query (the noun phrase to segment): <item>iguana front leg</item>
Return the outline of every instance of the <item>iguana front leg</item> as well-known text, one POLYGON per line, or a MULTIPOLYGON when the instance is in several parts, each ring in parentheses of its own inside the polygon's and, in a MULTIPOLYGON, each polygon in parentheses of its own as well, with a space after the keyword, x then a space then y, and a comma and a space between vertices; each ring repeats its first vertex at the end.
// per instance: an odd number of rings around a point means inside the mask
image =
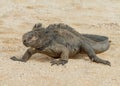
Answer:
POLYGON ((9 59, 11 59, 15 61, 20 61, 24 62, 28 61, 33 54, 37 53, 35 49, 31 48, 29 48, 25 53, 22 58, 17 58, 14 56, 9 59))
POLYGON ((60 60, 55 60, 51 61, 51 66, 56 65, 54 64, 59 65, 61 65, 59 64, 64 65, 68 62, 68 60, 64 60, 58 59, 60 60))
POLYGON ((64 65, 68 62, 69 54, 69 50, 66 48, 62 48, 60 58, 59 60, 55 60, 51 61, 51 66, 56 64, 57 65, 61 65, 59 64, 64 65))

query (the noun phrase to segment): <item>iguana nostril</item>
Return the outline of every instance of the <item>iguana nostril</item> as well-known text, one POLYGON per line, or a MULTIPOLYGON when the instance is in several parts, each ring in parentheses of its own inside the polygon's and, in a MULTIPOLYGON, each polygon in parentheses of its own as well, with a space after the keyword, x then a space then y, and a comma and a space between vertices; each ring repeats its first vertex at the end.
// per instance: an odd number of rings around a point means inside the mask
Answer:
POLYGON ((28 44, 26 40, 23 40, 23 44, 27 47, 28 47, 28 44))
POLYGON ((26 43, 26 40, 22 41, 25 43, 26 43))

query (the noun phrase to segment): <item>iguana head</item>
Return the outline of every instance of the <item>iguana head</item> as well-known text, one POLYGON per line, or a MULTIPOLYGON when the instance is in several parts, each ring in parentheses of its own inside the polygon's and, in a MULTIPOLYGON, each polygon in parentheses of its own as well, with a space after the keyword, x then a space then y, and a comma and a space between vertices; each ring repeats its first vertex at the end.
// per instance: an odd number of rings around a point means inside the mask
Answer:
POLYGON ((32 31, 25 33, 22 38, 23 44, 27 47, 31 47, 35 46, 37 41, 38 41, 39 37, 37 33, 35 31, 32 31))
POLYGON ((42 29, 42 24, 40 23, 36 24, 35 24, 32 30, 33 31, 30 31, 24 34, 22 38, 23 44, 27 47, 32 47, 36 48, 36 47, 40 46, 41 41, 44 36, 45 29, 43 27, 42 29))
POLYGON ((54 34, 53 33, 48 31, 44 28, 42 26, 39 22, 38 24, 35 24, 35 25, 32 30, 33 31, 30 31, 24 34, 22 38, 23 44, 27 47, 37 48, 41 48, 42 46, 42 48, 48 46, 50 43, 54 38, 54 34))

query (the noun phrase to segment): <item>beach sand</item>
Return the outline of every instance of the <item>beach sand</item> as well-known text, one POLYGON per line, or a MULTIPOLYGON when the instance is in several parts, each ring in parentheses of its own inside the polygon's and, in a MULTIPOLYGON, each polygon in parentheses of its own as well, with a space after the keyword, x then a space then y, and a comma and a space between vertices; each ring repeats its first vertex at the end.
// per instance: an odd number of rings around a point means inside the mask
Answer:
POLYGON ((120 86, 120 1, 118 0, 62 0, 0 0, 0 86, 120 86), (76 30, 81 33, 94 34, 107 36, 112 41, 109 50, 103 53, 96 55, 103 59, 109 60, 111 63, 111 67, 102 64, 98 64, 90 61, 87 55, 79 55, 75 58, 69 59, 69 63, 64 66, 51 66, 50 61, 50 57, 47 56, 42 54, 37 54, 31 57, 29 61, 25 63, 21 62, 13 61, 10 59, 12 56, 16 56, 19 58, 23 55, 27 48, 22 44, 22 35, 27 32, 31 30, 35 24, 41 22, 46 28, 49 24, 58 23, 63 23, 67 24, 72 27, 76 30))

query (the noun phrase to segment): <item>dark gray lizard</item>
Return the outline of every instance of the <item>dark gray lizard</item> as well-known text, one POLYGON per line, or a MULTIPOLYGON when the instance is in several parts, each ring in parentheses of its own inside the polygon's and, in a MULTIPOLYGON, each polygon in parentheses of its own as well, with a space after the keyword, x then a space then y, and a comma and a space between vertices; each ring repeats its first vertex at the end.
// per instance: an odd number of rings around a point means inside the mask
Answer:
POLYGON ((41 26, 43 25, 39 23, 40 24, 35 24, 32 31, 28 32, 23 35, 23 43, 26 47, 30 47, 25 53, 21 59, 15 58, 17 57, 13 57, 10 59, 17 61, 22 61, 26 62, 33 54, 37 53, 41 53, 45 54, 54 58, 60 57, 60 59, 59 60, 55 60, 51 61, 52 65, 56 64, 58 65, 62 64, 63 65, 67 63, 69 58, 75 56, 77 54, 82 53, 87 54, 91 61, 98 63, 101 63, 107 65, 111 65, 109 61, 101 59, 96 56, 96 53, 100 53, 106 51, 109 47, 109 42, 107 37, 103 36, 93 35, 85 34, 81 34, 73 29, 73 28, 69 26, 62 23, 58 24, 52 24, 45 28, 41 26))

